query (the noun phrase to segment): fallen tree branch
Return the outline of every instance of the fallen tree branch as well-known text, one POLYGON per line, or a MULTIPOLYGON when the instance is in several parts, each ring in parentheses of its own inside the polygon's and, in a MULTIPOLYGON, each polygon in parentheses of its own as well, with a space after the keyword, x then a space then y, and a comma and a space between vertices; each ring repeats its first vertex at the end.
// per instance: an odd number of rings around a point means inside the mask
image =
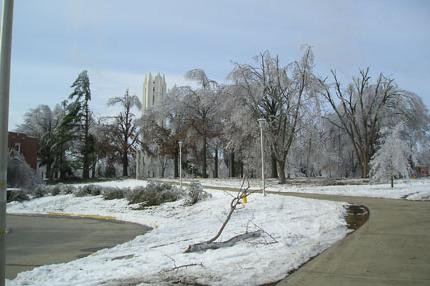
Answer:
POLYGON ((226 241, 222 242, 214 242, 219 238, 237 207, 238 205, 243 203, 244 198, 250 195, 250 187, 249 180, 245 177, 244 177, 240 188, 236 196, 234 196, 230 204, 230 209, 228 214, 226 218, 221 227, 215 236, 207 241, 191 245, 185 250, 185 253, 193 252, 204 251, 208 249, 217 249, 223 247, 228 247, 233 245, 239 241, 253 237, 257 237, 261 235, 264 231, 260 230, 253 232, 247 232, 243 234, 234 237, 226 241), (247 187, 244 189, 245 181, 247 179, 247 187))
POLYGON ((193 263, 177 266, 173 268, 166 271, 166 272, 175 271, 179 269, 184 268, 195 266, 199 266, 204 267, 202 262, 200 263, 193 263))
POLYGON ((243 187, 245 182, 245 178, 244 176, 240 189, 237 194, 233 199, 230 204, 230 210, 224 222, 216 235, 211 239, 204 243, 211 243, 218 239, 221 234, 229 221, 238 204, 242 201, 244 197, 248 196, 250 194, 249 190, 250 186, 249 185, 249 180, 248 182, 248 186, 244 189, 243 187))
POLYGON ((253 222, 251 221, 252 224, 257 228, 263 232, 267 235, 272 239, 272 242, 266 244, 268 244, 278 243, 278 240, 277 240, 269 233, 259 226, 253 222))
POLYGON ((240 241, 261 236, 264 232, 262 230, 258 230, 256 231, 250 232, 242 234, 235 236, 228 240, 223 242, 205 242, 199 243, 192 245, 191 244, 185 252, 185 253, 196 252, 205 251, 209 249, 218 249, 224 247, 230 247, 240 241))
POLYGON ((168 258, 173 262, 174 267, 171 269, 166 270, 165 272, 175 271, 179 269, 184 268, 195 266, 199 266, 204 267, 203 263, 202 262, 198 263, 193 263, 182 265, 177 266, 176 264, 176 260, 170 256, 168 255, 164 255, 168 258))

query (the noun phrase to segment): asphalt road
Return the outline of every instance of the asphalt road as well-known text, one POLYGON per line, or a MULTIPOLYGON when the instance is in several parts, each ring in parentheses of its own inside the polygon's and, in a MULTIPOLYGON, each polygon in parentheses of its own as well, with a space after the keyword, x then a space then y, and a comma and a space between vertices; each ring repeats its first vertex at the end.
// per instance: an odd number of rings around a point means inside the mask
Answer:
POLYGON ((27 216, 7 215, 7 226, 9 231, 6 237, 6 278, 11 279, 16 277, 17 273, 28 270, 41 265, 67 262, 82 257, 86 256, 100 249, 111 247, 130 240, 148 231, 150 229, 139 225, 130 223, 111 221, 90 219, 58 217, 36 216, 27 216))

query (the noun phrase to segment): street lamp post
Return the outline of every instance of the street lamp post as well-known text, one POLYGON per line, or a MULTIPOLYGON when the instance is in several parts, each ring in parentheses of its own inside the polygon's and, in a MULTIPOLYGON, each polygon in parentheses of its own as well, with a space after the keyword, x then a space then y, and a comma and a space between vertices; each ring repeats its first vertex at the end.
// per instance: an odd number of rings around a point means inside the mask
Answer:
POLYGON ((263 193, 263 195, 266 196, 265 189, 265 175, 264 156, 264 147, 263 132, 263 128, 266 122, 267 121, 263 118, 259 118, 258 121, 260 129, 261 141, 261 163, 262 171, 261 169, 262 175, 261 173, 262 178, 262 182, 263 188, 262 187, 263 193))
POLYGON ((7 176, 8 137, 9 90, 10 84, 10 71, 11 49, 12 27, 13 5, 13 0, 3 0, 1 26, 0 71, 0 286, 5 286, 5 259, 6 223, 6 198, 7 176))
POLYGON ((180 141, 178 142, 179 146, 179 169, 180 183, 180 187, 182 190, 182 143, 184 142, 180 141))

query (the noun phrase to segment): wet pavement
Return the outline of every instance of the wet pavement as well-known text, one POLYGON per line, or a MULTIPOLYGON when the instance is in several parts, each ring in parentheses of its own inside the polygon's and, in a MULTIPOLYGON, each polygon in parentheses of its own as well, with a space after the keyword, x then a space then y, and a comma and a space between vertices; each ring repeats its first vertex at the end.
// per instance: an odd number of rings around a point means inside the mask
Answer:
POLYGON ((13 279, 19 272, 29 270, 41 265, 67 262, 79 258, 84 257, 98 250, 111 247, 128 241, 146 232, 150 229, 137 224, 113 221, 101 220, 82 218, 77 218, 42 216, 29 216, 7 215, 7 221, 8 233, 6 237, 6 279, 13 279))

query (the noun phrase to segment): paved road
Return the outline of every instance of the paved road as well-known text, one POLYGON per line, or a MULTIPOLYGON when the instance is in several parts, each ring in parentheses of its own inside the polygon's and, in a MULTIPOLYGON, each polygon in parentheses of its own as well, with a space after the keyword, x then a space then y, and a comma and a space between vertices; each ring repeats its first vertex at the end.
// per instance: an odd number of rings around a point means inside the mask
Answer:
POLYGON ((41 265, 66 262, 88 255, 100 249, 114 246, 114 245, 128 241, 139 235, 143 234, 149 229, 139 225, 129 223, 88 219, 56 217, 36 216, 25 216, 7 215, 7 222, 9 230, 6 239, 6 278, 10 279, 15 277, 18 272, 32 269, 37 266, 41 265))
POLYGON ((346 201, 367 206, 370 211, 369 221, 359 229, 318 256, 300 268, 286 279, 276 285, 281 286, 310 286, 314 285, 323 286, 343 285, 347 286, 370 285, 374 286, 421 285, 430 285, 430 202, 415 202, 403 200, 365 198, 359 197, 346 197, 325 195, 297 194, 288 194, 302 197, 340 201, 346 201))

